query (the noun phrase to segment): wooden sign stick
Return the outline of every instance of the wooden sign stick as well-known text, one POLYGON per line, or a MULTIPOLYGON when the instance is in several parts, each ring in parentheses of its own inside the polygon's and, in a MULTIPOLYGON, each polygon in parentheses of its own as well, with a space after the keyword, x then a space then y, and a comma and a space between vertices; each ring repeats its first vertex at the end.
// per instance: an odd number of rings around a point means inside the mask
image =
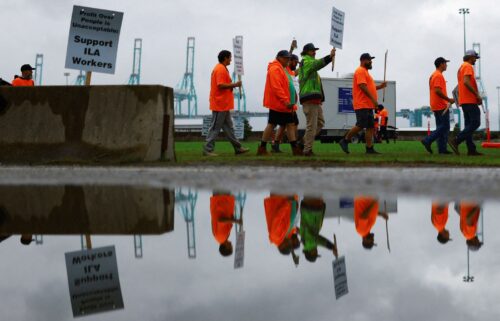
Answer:
MULTIPOLYGON (((386 50, 384 62, 384 78, 383 80, 385 83, 386 79, 387 63, 388 50, 386 50)), ((383 88, 383 102, 385 102, 385 96, 386 90, 387 89, 383 88)))

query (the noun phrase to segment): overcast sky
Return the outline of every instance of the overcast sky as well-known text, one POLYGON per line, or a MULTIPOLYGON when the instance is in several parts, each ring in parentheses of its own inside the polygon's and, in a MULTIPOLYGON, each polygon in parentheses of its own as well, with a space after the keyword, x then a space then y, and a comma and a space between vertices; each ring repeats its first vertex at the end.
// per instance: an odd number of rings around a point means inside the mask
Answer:
MULTIPOLYGON (((217 53, 222 49, 232 49, 232 38, 236 35, 244 35, 245 76, 244 80, 249 110, 264 111, 261 106, 267 64, 280 49, 288 49, 293 36, 299 41, 299 50, 306 42, 312 42, 320 48, 318 56, 325 56, 330 49, 329 40, 331 8, 333 4, 346 13, 344 41, 344 49, 338 52, 335 73, 326 67, 320 74, 327 77, 352 73, 359 63, 360 54, 367 51, 376 57, 372 73, 377 80, 383 78, 383 53, 389 49, 388 79, 397 81, 397 109, 428 105, 428 79, 434 69, 433 62, 439 55, 451 60, 446 76, 449 92, 456 84, 456 73, 463 56, 463 20, 457 9, 463 7, 471 8, 467 20, 468 47, 472 47, 472 42, 481 42, 483 78, 490 100, 493 127, 497 128, 497 91, 499 68, 495 58, 500 50, 497 27, 500 8, 494 0, 478 0, 474 1, 454 0, 430 1, 371 0, 307 1, 289 0, 285 2, 257 0, 235 0, 231 1, 203 0, 182 1, 166 0, 145 0, 140 2, 129 0, 82 0, 78 1, 60 0, 43 1, 35 0, 2 0, 0 7, 0 20, 4 29, 0 57, 0 77, 10 80, 23 63, 34 63, 36 53, 43 53, 45 58, 43 80, 44 85, 65 84, 64 66, 72 6, 75 4, 125 12, 124 16, 115 75, 94 74, 93 84, 126 84, 132 69, 133 38, 143 38, 142 84, 159 84, 175 87, 182 78, 185 69, 186 41, 188 36, 196 36, 195 85, 198 94, 200 114, 208 113, 209 80, 211 71, 217 61, 217 53)), ((71 70, 71 83, 76 79, 77 71, 71 70)))

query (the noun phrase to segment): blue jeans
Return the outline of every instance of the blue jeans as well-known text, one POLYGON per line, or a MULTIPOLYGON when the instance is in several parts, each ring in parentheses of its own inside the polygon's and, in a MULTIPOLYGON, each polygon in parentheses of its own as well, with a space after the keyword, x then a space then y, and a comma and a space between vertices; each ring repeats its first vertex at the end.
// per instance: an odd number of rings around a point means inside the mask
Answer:
POLYGON ((447 145, 448 137, 450 130, 450 117, 449 110, 443 114, 443 110, 435 111, 434 113, 436 124, 436 130, 431 133, 431 135, 426 137, 423 141, 427 144, 431 144, 437 140, 438 148, 438 153, 445 153, 447 150, 447 145))
POLYGON ((457 137, 457 145, 465 141, 467 146, 468 152, 472 152, 476 151, 476 147, 473 141, 473 133, 479 128, 481 120, 480 110, 478 104, 464 104, 461 106, 464 114, 465 126, 464 130, 459 133, 457 137))

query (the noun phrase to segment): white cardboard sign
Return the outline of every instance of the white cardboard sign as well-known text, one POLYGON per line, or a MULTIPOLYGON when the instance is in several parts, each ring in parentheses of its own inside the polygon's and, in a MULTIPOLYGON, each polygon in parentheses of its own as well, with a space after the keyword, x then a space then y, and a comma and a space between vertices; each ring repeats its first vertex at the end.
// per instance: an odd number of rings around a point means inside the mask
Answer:
POLYGON ((243 267, 244 265, 244 253, 245 235, 245 231, 241 231, 236 234, 236 245, 235 252, 234 269, 238 269, 243 267))
POLYGON ((343 41, 344 25, 345 13, 333 7, 332 12, 331 31, 330 40, 330 44, 334 47, 340 49, 342 49, 343 41))
POLYGON ((243 36, 236 36, 233 40, 233 57, 235 72, 235 74, 239 76, 243 76, 244 74, 243 59, 243 36))
POLYGON ((65 253, 65 257, 69 287, 73 316, 77 317, 124 308, 118 272, 115 247, 109 246, 95 249, 65 253))
POLYGON ((343 256, 338 259, 332 262, 333 267, 334 283, 336 299, 337 301, 341 297, 348 294, 348 289, 346 269, 345 257, 343 256))
POLYGON ((123 13, 119 12, 86 7, 78 6, 74 5, 69 33, 65 68, 103 73, 114 74, 120 33, 123 17, 123 13))

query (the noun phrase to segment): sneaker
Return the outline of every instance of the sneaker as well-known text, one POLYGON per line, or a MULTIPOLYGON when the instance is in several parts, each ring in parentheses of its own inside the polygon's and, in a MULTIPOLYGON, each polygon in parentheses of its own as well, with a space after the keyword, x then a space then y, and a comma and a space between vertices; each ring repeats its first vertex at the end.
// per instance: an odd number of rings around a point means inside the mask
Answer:
POLYGON ((239 149, 235 150, 235 155, 238 155, 246 153, 250 151, 250 149, 245 147, 240 147, 239 149))
POLYGON ((470 151, 466 154, 469 156, 482 156, 485 154, 475 151, 470 151))
POLYGON ((458 147, 457 139, 455 138, 450 138, 448 141, 448 143, 451 148, 456 155, 460 155, 460 153, 458 147))
POLYGON ((427 152, 430 152, 428 153, 433 154, 433 152, 430 144, 425 142, 425 140, 421 140, 421 144, 423 145, 427 152))
POLYGON ((439 154, 449 155, 454 153, 452 152, 451 152, 447 150, 443 152, 439 152, 439 154))
POLYGON ((371 147, 366 147, 366 154, 382 154, 378 152, 374 149, 374 147, 373 146, 371 147))
POLYGON ((266 149, 266 147, 260 146, 259 146, 257 150, 257 154, 255 155, 260 156, 271 156, 271 152, 270 154, 266 149))
POLYGON ((343 137, 339 142, 339 144, 342 150, 347 154, 349 154, 348 144, 347 139, 346 141, 343 137))
POLYGON ((214 157, 219 156, 219 155, 213 152, 208 151, 204 150, 203 149, 202 155, 205 156, 210 157, 214 157))
POLYGON ((271 147, 271 152, 274 153, 282 153, 282 152, 279 147, 279 143, 274 143, 276 144, 272 144, 271 147))

